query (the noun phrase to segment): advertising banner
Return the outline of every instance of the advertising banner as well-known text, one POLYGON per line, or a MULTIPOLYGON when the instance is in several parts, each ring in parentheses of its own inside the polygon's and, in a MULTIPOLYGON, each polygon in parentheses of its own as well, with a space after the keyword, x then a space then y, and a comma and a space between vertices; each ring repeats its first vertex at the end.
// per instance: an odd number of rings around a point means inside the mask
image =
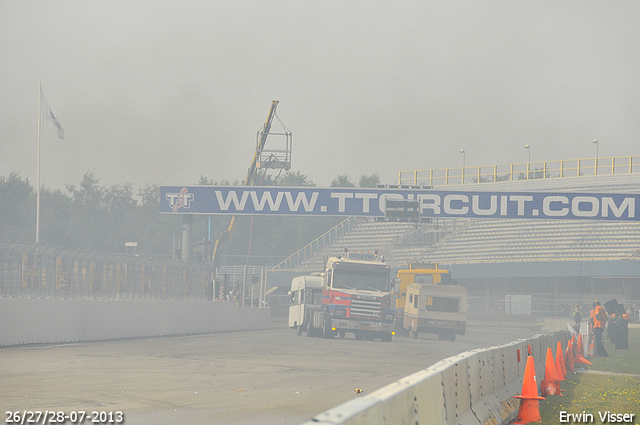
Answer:
POLYGON ((438 191, 427 189, 378 188, 373 189, 357 188, 274 187, 248 186, 161 186, 160 213, 173 214, 279 215, 348 216, 385 217, 388 200, 419 201, 407 204, 418 206, 420 218, 448 217, 485 218, 589 219, 612 220, 637 220, 636 207, 640 202, 640 195, 628 194, 574 193, 438 191))

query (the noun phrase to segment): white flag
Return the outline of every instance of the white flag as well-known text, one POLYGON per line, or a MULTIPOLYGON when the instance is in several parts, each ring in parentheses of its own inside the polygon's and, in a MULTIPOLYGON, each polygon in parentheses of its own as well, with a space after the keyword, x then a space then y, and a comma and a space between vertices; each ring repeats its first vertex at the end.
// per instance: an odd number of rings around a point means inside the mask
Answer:
POLYGON ((45 121, 52 121, 57 128, 57 133, 59 138, 64 140, 64 130, 60 123, 55 116, 49 106, 43 91, 41 87, 41 103, 42 115, 45 121))

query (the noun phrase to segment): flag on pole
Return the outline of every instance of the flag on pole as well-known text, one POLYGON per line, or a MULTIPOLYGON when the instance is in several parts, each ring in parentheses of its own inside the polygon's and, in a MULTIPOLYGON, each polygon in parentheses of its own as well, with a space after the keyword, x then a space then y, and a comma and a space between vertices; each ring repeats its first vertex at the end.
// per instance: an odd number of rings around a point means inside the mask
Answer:
POLYGON ((60 139, 64 140, 64 130, 60 123, 55 116, 49 106, 43 91, 40 87, 41 95, 41 101, 42 115, 45 121, 52 121, 57 128, 57 134, 60 139))

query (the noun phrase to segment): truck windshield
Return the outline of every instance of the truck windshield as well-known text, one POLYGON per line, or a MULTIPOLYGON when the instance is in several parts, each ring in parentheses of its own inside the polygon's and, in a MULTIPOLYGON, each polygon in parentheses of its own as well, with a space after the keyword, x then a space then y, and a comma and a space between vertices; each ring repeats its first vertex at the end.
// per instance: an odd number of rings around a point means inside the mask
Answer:
POLYGON ((374 290, 386 292, 389 290, 389 270, 386 268, 379 268, 366 270, 365 268, 353 269, 343 267, 339 269, 334 270, 333 277, 333 288, 349 288, 359 290, 374 290))

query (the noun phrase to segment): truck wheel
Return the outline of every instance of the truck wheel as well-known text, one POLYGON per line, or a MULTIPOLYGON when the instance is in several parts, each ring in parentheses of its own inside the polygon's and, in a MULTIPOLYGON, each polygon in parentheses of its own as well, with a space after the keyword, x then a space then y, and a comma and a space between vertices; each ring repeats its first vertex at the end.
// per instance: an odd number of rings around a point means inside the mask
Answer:
POLYGON ((339 331, 339 334, 340 338, 345 338, 346 334, 346 332, 344 331, 339 331))
POLYGON ((409 331, 409 337, 412 339, 417 339, 418 335, 418 331, 411 329, 409 331))
POLYGON ((334 336, 333 332, 331 328, 331 319, 325 319, 324 325, 323 328, 323 337, 326 339, 332 339, 334 336))
POLYGON ((314 337, 316 332, 315 328, 311 325, 311 317, 307 317, 307 324, 306 329, 307 337, 314 337))
POLYGON ((296 334, 299 336, 301 336, 303 332, 303 327, 302 325, 298 325, 296 328, 296 334))

